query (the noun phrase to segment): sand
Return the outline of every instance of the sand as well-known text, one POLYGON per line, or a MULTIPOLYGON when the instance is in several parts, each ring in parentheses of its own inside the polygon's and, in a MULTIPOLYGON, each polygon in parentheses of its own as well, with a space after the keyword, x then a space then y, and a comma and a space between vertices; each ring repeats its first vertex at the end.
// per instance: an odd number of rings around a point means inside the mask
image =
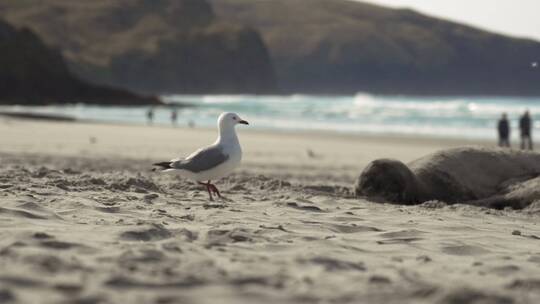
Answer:
POLYGON ((175 176, 150 172, 149 164, 185 154, 215 139, 215 130, 34 121, 0 118, 0 302, 31 303, 449 303, 540 303, 540 206, 521 211, 488 209, 457 204, 449 206, 436 202, 407 206, 374 203, 352 197, 353 182, 365 165, 375 158, 390 157, 406 162, 440 149, 472 144, 464 141, 304 133, 287 133, 255 131, 240 126, 239 134, 244 150, 244 164, 232 176, 216 183, 227 199, 210 202, 203 188, 175 176))

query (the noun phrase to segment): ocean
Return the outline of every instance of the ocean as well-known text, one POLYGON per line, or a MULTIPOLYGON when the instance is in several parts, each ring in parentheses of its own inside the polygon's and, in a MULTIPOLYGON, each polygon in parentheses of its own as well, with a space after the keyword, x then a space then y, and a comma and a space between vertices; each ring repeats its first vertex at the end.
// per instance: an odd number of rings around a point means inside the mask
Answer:
MULTIPOLYGON (((517 119, 528 108, 532 115, 540 114, 540 97, 422 97, 380 96, 365 94, 357 94, 353 96, 318 96, 302 95, 280 96, 230 95, 165 95, 162 99, 172 106, 176 103, 188 103, 195 106, 178 110, 178 125, 187 125, 191 122, 196 127, 213 127, 217 116, 224 111, 234 111, 250 122, 251 128, 258 129, 290 131, 295 130, 322 130, 326 132, 334 132, 368 134, 383 134, 451 138, 484 139, 496 139, 495 125, 502 112, 508 113, 512 126, 514 139, 517 135, 517 119)), ((0 111, 16 111, 65 115, 80 119, 107 122, 145 124, 147 107, 107 107, 75 104, 62 106, 37 106, 33 107, 15 106, 1 106, 0 111)), ((170 106, 155 107, 154 125, 170 125, 170 106)), ((540 121, 535 121, 535 128, 540 128, 540 121)))

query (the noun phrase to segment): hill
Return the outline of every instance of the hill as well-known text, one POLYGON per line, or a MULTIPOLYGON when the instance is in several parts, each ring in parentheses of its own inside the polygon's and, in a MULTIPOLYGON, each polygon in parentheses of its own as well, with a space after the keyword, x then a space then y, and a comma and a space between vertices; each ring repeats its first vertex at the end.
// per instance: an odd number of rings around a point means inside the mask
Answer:
POLYGON ((442 94, 461 95, 470 94, 493 95, 540 95, 540 69, 531 69, 531 62, 540 60, 540 43, 531 40, 511 38, 423 15, 407 9, 391 9, 359 2, 340 0, 210 0, 217 16, 229 22, 240 23, 254 28, 261 33, 273 60, 280 88, 287 92, 316 93, 353 93, 359 91, 392 94, 442 94))
POLYGON ((220 22, 215 16, 210 5, 204 0, 106 0, 80 1, 66 0, 26 1, 1 1, 0 6, 0 15, 15 25, 28 27, 37 33, 50 46, 60 49, 72 70, 83 78, 93 82, 126 87, 140 92, 163 93, 238 93, 243 92, 258 93, 273 92, 275 88, 275 78, 269 55, 259 34, 250 28, 231 23, 220 22))
POLYGON ((60 53, 47 47, 33 32, 27 29, 18 30, 6 23, 0 20, 0 104, 13 104, 32 105, 54 103, 72 103, 81 102, 99 104, 121 104, 125 105, 148 104, 156 104, 160 103, 159 99, 142 97, 124 90, 89 84, 80 80, 69 71, 60 53))

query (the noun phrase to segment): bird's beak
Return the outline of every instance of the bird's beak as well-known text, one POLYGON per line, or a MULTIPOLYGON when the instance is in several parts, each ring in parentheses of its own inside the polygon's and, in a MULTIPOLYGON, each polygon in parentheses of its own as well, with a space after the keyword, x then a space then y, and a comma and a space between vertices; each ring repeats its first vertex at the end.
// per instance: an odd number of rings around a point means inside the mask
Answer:
POLYGON ((237 122, 240 124, 249 125, 249 123, 248 122, 244 120, 241 120, 237 122))

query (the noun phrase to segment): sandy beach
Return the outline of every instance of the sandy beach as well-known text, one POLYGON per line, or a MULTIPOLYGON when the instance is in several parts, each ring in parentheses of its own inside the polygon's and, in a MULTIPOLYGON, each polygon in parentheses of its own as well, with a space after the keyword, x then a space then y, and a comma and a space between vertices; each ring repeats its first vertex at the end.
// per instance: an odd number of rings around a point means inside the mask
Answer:
POLYGON ((211 202, 203 188, 173 175, 151 172, 151 163, 185 155, 215 140, 216 130, 69 122, 54 122, 0 118, 0 302, 17 303, 464 303, 540 303, 540 204, 520 211, 487 209, 458 204, 450 205, 435 202, 412 206, 373 203, 353 196, 352 187, 361 170, 373 159, 387 157, 407 162, 441 149, 474 144, 489 146, 494 143, 443 139, 363 136, 347 134, 257 131, 246 127, 237 127, 244 153, 242 165, 233 175, 216 183, 226 198, 211 202))

